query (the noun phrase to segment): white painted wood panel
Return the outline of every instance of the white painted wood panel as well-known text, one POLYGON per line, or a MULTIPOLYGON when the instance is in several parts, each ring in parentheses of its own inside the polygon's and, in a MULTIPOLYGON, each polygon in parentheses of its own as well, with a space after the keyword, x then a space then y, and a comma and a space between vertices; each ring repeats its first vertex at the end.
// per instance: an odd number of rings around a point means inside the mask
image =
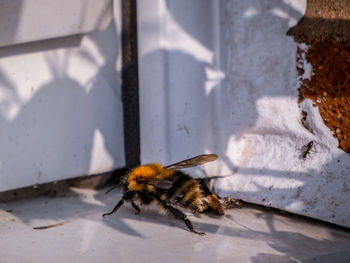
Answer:
MULTIPOLYGON (((112 22, 107 29, 84 35, 62 38, 0 48, 0 191, 7 190, 79 176, 107 172, 125 165, 124 158, 123 125, 121 94, 120 66, 117 62, 120 58, 120 31, 112 22)), ((116 1, 115 9, 116 17, 120 19, 120 9, 116 1)))
POLYGON ((85 33, 97 30, 105 29, 112 20, 112 0, 73 0, 75 1, 66 0, 0 0, 0 46, 10 45, 71 35, 85 33))

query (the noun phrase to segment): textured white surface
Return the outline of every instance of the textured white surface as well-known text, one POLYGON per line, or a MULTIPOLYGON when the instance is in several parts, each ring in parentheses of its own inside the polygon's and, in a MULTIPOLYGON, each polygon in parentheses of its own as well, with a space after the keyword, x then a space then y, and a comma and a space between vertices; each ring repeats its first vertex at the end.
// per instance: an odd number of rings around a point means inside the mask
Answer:
POLYGON ((143 208, 139 215, 135 215, 130 203, 120 208, 117 214, 104 218, 100 215, 110 210, 121 197, 121 187, 105 195, 105 189, 97 192, 75 189, 65 197, 57 198, 47 198, 43 197, 4 204, 0 204, 1 263, 46 262, 82 262, 87 263, 105 262, 138 262, 167 263, 184 262, 254 262, 265 263, 317 262, 325 263, 330 262, 347 263, 350 255, 350 233, 318 222, 309 222, 299 218, 284 216, 265 209, 254 207, 246 207, 227 211, 226 215, 221 218, 205 214, 198 217, 188 214, 195 228, 207 233, 204 237, 186 231, 184 224, 168 215, 160 214, 154 206, 143 208), (34 230, 33 227, 55 224, 65 222, 63 225, 43 230, 34 230))
POLYGON ((116 67, 117 60, 120 55, 119 50, 120 37, 113 23, 106 30, 86 35, 50 40, 0 48, 0 191, 6 190, 78 176, 106 172, 125 165, 124 158, 122 112, 119 71, 116 67))
MULTIPOLYGON (((199 176, 224 176, 213 183, 219 195, 230 195, 250 202, 271 206, 345 226, 350 227, 350 182, 348 174, 350 157, 337 148, 337 144, 328 128, 324 126, 317 109, 307 101, 299 108, 297 102, 298 80, 296 70, 296 54, 297 44, 285 33, 304 15, 306 0, 276 1, 240 0, 214 1, 149 1, 140 1, 139 27, 140 31, 141 121, 142 162, 157 161, 169 163, 206 152, 219 153, 220 160, 201 169, 190 171, 199 176), (309 156, 302 161, 301 154, 303 146, 313 139, 314 146, 309 156), (313 134, 300 124, 301 110, 308 112, 308 125, 312 128, 313 134)), ((312 77, 312 67, 304 60, 305 73, 304 78, 312 77)))
POLYGON ((0 46, 4 46, 33 41, 84 33, 98 30, 105 29, 112 19, 112 0, 73 0, 75 1, 66 0, 0 0, 0 46))

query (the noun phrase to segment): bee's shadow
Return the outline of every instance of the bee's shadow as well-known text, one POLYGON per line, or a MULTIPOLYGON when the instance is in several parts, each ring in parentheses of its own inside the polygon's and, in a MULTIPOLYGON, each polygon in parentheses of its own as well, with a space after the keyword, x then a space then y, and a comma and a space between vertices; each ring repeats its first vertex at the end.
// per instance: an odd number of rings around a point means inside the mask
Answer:
MULTIPOLYGON (((143 234, 131 227, 128 221, 137 221, 155 224, 159 224, 174 227, 188 231, 188 230, 184 222, 176 218, 171 214, 167 212, 159 211, 155 202, 148 206, 140 206, 141 212, 137 215, 129 202, 125 202, 123 206, 119 208, 117 212, 108 216, 103 217, 104 223, 113 228, 126 234, 135 236, 145 238, 143 234)), ((220 220, 222 217, 209 212, 204 214, 193 214, 187 210, 179 209, 187 215, 189 220, 193 223, 195 230, 210 233, 216 233, 220 226, 220 224, 198 222, 201 220, 211 220, 215 219, 220 220)), ((100 202, 106 203, 106 207, 113 208, 122 196, 119 192, 118 197, 113 199, 115 203, 111 202, 111 197, 106 197, 106 195, 99 195, 98 197, 100 202)))

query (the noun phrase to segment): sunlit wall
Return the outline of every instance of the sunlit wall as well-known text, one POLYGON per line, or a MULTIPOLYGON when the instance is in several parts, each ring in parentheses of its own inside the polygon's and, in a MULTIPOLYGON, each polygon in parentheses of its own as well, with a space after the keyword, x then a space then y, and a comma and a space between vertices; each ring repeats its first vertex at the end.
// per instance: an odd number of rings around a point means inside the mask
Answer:
MULTIPOLYGON (((120 70, 120 66, 117 62, 120 57, 120 35, 114 21, 104 30, 90 33, 3 47, 0 47, 0 191, 23 187, 72 177, 106 172, 124 166, 124 160, 120 70)), ((21 16, 16 13, 16 19, 21 20, 21 16)))

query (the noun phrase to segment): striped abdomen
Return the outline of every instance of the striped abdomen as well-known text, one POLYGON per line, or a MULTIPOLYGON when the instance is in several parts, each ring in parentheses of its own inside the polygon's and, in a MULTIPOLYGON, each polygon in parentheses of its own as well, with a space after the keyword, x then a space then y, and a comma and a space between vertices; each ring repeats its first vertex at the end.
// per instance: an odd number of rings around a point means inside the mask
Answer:
POLYGON ((172 187, 163 193, 163 198, 172 203, 183 207, 192 209, 196 209, 198 202, 202 196, 202 192, 201 187, 198 180, 193 179, 188 175, 178 170, 176 170, 171 179, 173 183, 172 187))

